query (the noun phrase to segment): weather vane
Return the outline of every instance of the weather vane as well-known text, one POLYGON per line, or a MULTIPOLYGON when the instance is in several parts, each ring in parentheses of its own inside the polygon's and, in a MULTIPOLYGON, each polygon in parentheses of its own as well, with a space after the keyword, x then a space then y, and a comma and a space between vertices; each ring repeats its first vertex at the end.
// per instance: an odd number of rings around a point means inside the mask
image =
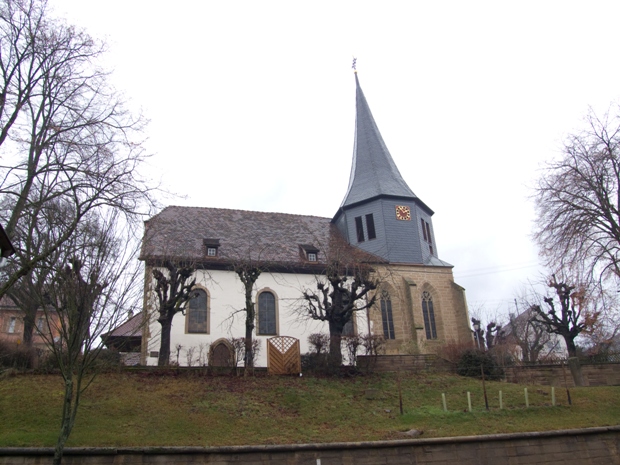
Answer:
POLYGON ((353 57, 352 65, 352 69, 356 72, 357 71, 356 66, 357 58, 355 57, 353 57))

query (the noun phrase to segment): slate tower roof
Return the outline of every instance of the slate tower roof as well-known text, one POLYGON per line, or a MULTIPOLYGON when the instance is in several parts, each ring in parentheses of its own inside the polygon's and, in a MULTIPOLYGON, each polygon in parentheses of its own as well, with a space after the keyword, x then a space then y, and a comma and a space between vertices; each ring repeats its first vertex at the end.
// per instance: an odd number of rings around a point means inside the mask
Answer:
POLYGON ((358 76, 355 72, 356 90, 356 120, 352 166, 348 189, 340 208, 354 205, 360 202, 367 201, 380 196, 384 196, 417 199, 417 197, 409 187, 401 175, 383 139, 371 112, 364 94, 360 86, 358 76))
POLYGON ((382 258, 390 263, 417 264, 435 266, 452 266, 438 258, 432 221, 433 211, 417 197, 407 184, 398 169, 379 131, 359 82, 357 71, 355 75, 356 91, 356 115, 353 158, 348 189, 338 211, 331 221, 351 245, 382 258))

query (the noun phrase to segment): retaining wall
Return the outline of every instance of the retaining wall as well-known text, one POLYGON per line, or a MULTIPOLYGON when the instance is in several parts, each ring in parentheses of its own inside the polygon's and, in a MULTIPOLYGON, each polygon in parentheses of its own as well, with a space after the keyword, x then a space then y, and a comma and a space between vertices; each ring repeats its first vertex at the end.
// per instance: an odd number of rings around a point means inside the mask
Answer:
MULTIPOLYGON (((445 465, 563 465, 567 464, 594 465, 620 465, 620 426, 559 431, 465 437, 373 442, 269 446, 253 446, 206 448, 95 448, 91 449, 67 448, 63 460, 64 465, 154 465, 158 464, 191 465, 201 464, 222 465, 244 464, 251 465, 372 465, 386 464, 395 465, 413 464, 445 465)), ((0 448, 0 465, 35 465, 51 463, 53 449, 0 448)))
MULTIPOLYGON (((573 379, 569 368, 556 365, 541 365, 539 366, 532 366, 510 367, 505 369, 506 379, 509 382, 524 384, 534 384, 541 385, 574 387, 573 379)), ((589 386, 620 385, 620 364, 616 363, 607 363, 605 364, 588 365, 584 364, 581 365, 585 386, 589 386)))

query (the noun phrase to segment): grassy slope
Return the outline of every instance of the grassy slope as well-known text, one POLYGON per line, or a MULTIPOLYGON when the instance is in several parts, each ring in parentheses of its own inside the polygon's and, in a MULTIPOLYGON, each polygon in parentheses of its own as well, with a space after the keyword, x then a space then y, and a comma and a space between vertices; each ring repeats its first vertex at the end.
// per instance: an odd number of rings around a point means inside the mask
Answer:
MULTIPOLYGON (((556 389, 559 407, 551 408, 550 387, 528 386, 530 409, 524 409, 524 386, 487 382, 491 412, 485 412, 480 381, 444 375, 401 375, 405 415, 399 416, 396 375, 377 375, 340 379, 320 379, 308 377, 264 377, 248 378, 226 377, 157 376, 143 373, 101 374, 86 393, 68 446, 180 446, 185 445, 204 446, 381 440, 403 438, 397 432, 414 428, 423 430, 426 437, 471 435, 612 425, 620 423, 620 387, 600 387, 572 389, 573 406, 567 407, 565 390, 556 389), (366 399, 366 389, 378 389, 381 394, 378 399, 366 399), (467 412, 466 391, 471 391, 474 413, 467 412), (446 392, 449 412, 442 412, 441 392, 446 392), (498 392, 502 389, 505 409, 498 410, 498 392)), ((21 375, 0 379, 0 446, 52 446, 58 432, 62 390, 61 377, 48 375, 21 375)))

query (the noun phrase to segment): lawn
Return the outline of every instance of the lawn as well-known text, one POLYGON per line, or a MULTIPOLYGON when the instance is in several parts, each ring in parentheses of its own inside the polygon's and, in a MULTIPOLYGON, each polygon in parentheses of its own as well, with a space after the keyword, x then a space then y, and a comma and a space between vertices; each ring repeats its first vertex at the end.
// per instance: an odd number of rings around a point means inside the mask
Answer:
MULTIPOLYGON (((557 407, 551 406, 551 387, 527 385, 530 407, 525 409, 524 386, 497 382, 487 382, 490 410, 485 411, 480 380, 440 374, 400 374, 404 413, 400 416, 397 374, 361 375, 343 378, 285 377, 258 376, 254 377, 217 376, 169 372, 123 372, 100 374, 84 395, 74 430, 67 446, 208 446, 385 440, 403 438, 401 432, 413 429, 423 430, 423 438, 533 431, 615 425, 620 423, 620 386, 571 388, 572 405, 568 407, 565 389, 556 388, 557 407), (448 412, 443 412, 441 393, 446 393, 448 412), (467 391, 471 392, 473 411, 468 412, 467 391), (500 410, 498 396, 502 390, 504 409, 500 410), (367 395, 369 389, 375 390, 376 395, 367 395)), ((0 378, 0 446, 53 446, 58 432, 63 388, 59 375, 21 374, 0 378)))

